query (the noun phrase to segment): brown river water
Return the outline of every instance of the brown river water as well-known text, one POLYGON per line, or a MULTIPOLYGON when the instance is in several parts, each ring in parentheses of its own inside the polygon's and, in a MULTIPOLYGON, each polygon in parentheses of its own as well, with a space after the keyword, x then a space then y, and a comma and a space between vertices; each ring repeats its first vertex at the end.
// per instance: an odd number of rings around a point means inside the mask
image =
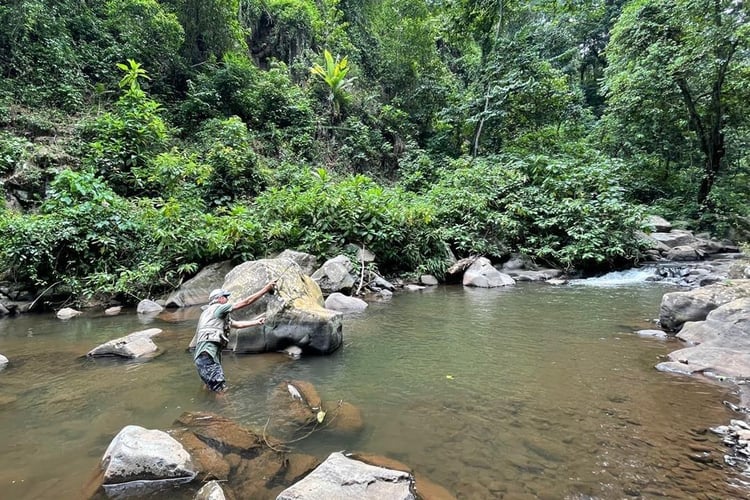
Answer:
POLYGON ((324 400, 349 402, 361 408, 366 426, 360 436, 343 438, 323 431, 295 444, 296 450, 323 458, 337 450, 361 451, 398 459, 461 499, 608 499, 643 498, 728 499, 750 498, 745 476, 723 463, 724 445, 709 429, 740 417, 721 403, 738 400, 733 388, 703 380, 657 372, 654 367, 667 353, 680 347, 679 341, 642 338, 632 332, 653 327, 662 294, 675 289, 656 283, 607 286, 523 284, 503 289, 473 289, 445 285, 420 292, 396 294, 389 302, 374 303, 363 313, 344 317, 344 347, 330 356, 293 360, 281 354, 225 355, 224 365, 231 388, 226 401, 219 401, 202 389, 187 348, 200 308, 166 312, 154 317, 140 316, 131 311, 112 318, 93 312, 62 322, 51 313, 0 319, 0 352, 11 360, 0 379, 0 499, 77 499, 112 438, 128 423, 166 431, 183 411, 212 411, 229 417, 254 430, 262 429, 269 413, 269 395, 280 382, 291 379, 313 382, 324 400), (92 347, 137 330, 156 327, 164 331, 154 339, 162 355, 145 362, 83 358, 92 347))

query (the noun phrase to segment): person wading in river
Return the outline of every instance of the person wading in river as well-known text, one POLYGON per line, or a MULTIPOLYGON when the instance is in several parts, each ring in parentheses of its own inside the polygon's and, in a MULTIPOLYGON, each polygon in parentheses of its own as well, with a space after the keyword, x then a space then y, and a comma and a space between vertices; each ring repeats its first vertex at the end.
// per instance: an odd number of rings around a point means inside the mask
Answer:
POLYGON ((223 289, 215 289, 209 295, 209 305, 202 313, 198 321, 195 334, 196 346, 194 356, 194 362, 201 379, 212 392, 223 393, 227 388, 225 377, 221 363, 221 351, 228 343, 229 328, 244 328, 264 324, 266 318, 244 321, 235 321, 230 316, 231 312, 251 305, 261 297, 275 288, 275 280, 268 283, 259 291, 234 304, 227 302, 231 292, 223 289))

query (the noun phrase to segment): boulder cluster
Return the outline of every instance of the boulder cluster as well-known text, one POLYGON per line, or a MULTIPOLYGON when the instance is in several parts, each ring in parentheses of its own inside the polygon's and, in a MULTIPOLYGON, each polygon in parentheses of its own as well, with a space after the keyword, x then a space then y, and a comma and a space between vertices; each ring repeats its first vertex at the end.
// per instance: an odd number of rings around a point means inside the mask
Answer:
POLYGON ((665 279, 690 288, 701 287, 722 281, 730 274, 738 275, 736 277, 750 278, 750 265, 744 260, 745 256, 731 240, 712 240, 708 234, 695 234, 688 230, 672 228, 672 224, 660 217, 650 216, 646 223, 652 232, 639 234, 640 238, 647 248, 644 252, 645 263, 654 268, 654 280, 665 279))
MULTIPOLYGON (((250 430, 227 418, 216 414, 199 412, 186 412, 181 415, 169 430, 150 430, 134 425, 125 426, 113 439, 107 448, 94 475, 99 480, 90 485, 86 493, 88 498, 109 498, 146 497, 169 494, 183 498, 190 494, 196 500, 220 500, 245 498, 287 500, 297 499, 318 500, 339 498, 415 500, 419 498, 455 499, 448 491, 414 472, 405 464, 383 457, 338 451, 321 460, 313 456, 295 452, 286 444, 298 441, 288 434, 283 442, 277 435, 271 436, 267 425, 262 431, 250 430)), ((321 399, 314 387, 307 382, 290 380, 279 384, 272 396, 274 429, 291 429, 304 437, 323 429, 335 433, 360 433, 364 427, 359 410, 352 405, 329 403, 321 399)))
POLYGON ((750 279, 725 280, 721 282, 690 290, 667 293, 663 296, 660 308, 659 324, 666 333, 683 341, 685 346, 669 354, 666 361, 657 364, 656 368, 661 371, 693 376, 707 377, 715 381, 736 386, 741 404, 724 403, 745 420, 735 419, 729 425, 716 428, 714 432, 723 436, 730 450, 725 456, 726 464, 741 466, 750 472, 750 426, 747 422, 750 393, 746 385, 750 378, 750 279))

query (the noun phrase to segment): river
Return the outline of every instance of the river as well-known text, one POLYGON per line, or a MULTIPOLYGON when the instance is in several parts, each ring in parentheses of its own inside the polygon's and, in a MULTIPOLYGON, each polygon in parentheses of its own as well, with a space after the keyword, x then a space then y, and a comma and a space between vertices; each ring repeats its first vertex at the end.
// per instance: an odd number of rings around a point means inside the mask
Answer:
POLYGON ((269 413, 269 394, 287 378, 312 382, 325 401, 346 401, 362 409, 366 428, 359 436, 343 438, 331 433, 316 433, 296 444, 298 451, 323 457, 342 449, 383 455, 400 460, 462 499, 583 499, 658 498, 725 499, 748 497, 739 472, 723 464, 722 440, 707 429, 737 418, 721 401, 737 401, 731 387, 656 371, 654 367, 667 353, 680 347, 679 341, 638 337, 633 331, 653 327, 662 294, 675 288, 660 283, 628 283, 556 286, 528 283, 500 289, 476 289, 444 285, 413 293, 398 293, 388 302, 372 302, 365 312, 344 317, 344 347, 330 356, 291 359, 281 354, 225 355, 224 364, 230 386, 227 405, 202 390, 187 347, 200 309, 192 308, 147 317, 128 311, 113 317, 91 312, 63 322, 50 313, 0 319, 0 351, 11 363, 0 375, 0 498, 19 499, 77 499, 111 439, 128 423, 165 431, 183 411, 213 411, 257 430, 263 427, 269 413), (85 353, 105 341, 154 326, 164 331, 154 339, 162 355, 144 362, 85 358, 85 353))

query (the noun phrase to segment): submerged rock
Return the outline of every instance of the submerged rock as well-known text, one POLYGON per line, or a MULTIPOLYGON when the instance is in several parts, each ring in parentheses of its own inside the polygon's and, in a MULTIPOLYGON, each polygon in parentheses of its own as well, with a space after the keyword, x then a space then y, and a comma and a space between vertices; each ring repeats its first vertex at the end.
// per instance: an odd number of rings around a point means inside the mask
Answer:
POLYGON ((297 346, 289 346, 285 348, 278 352, 283 353, 293 359, 298 359, 302 356, 302 352, 303 352, 301 348, 297 346))
POLYGON ((270 397, 271 417, 269 422, 274 433, 287 439, 295 437, 297 434, 323 430, 340 434, 355 434, 362 431, 364 427, 364 421, 361 410, 356 406, 344 401, 324 401, 313 384, 299 380, 288 380, 277 385, 270 397))
POLYGON ((667 333, 662 330, 650 329, 640 330, 636 331, 636 334, 641 337, 656 338, 661 339, 665 339, 668 337, 667 333))
POLYGON ((287 380, 277 385, 270 395, 270 403, 275 433, 288 434, 316 424, 318 416, 323 409, 322 400, 315 387, 309 382, 298 380, 287 380))
POLYGON ((227 498, 245 499, 262 498, 274 498, 285 486, 290 485, 306 475, 319 464, 320 460, 309 455, 280 451, 285 445, 267 434, 265 428, 262 433, 241 427, 238 423, 219 415, 200 412, 186 412, 175 422, 174 427, 170 432, 188 451, 194 460, 196 472, 204 479, 210 478, 222 481, 222 489, 227 498))

